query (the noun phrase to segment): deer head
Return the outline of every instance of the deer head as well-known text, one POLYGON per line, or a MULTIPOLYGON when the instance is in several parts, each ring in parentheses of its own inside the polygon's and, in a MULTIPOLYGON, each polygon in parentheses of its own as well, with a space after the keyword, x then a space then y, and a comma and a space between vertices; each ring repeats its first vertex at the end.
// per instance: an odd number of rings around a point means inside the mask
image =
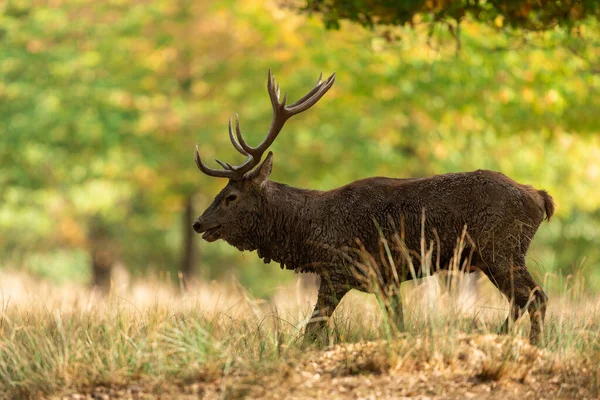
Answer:
POLYGON ((273 116, 271 126, 264 140, 256 147, 249 146, 244 139, 240 129, 239 118, 236 114, 235 128, 234 132, 231 117, 229 121, 229 135, 234 148, 247 158, 243 163, 236 166, 217 160, 215 161, 224 169, 214 169, 205 165, 200 156, 197 144, 195 150, 195 162, 199 169, 208 176, 228 178, 229 182, 216 197, 213 202, 193 224, 193 229, 198 233, 203 233, 203 239, 209 242, 222 239, 241 249, 250 249, 249 239, 257 225, 261 222, 260 207, 264 187, 272 169, 273 152, 269 152, 264 161, 259 165, 264 153, 277 137, 287 120, 293 116, 307 110, 319 101, 332 86, 335 81, 335 73, 322 82, 321 75, 314 88, 293 104, 286 105, 287 93, 280 99, 280 89, 269 69, 267 87, 273 110, 273 116))

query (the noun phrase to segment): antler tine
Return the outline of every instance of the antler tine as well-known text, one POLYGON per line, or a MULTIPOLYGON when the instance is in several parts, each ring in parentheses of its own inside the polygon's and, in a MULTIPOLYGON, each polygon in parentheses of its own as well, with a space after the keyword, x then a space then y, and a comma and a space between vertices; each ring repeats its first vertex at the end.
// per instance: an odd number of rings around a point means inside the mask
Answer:
POLYGON ((289 105, 288 108, 292 108, 304 102, 308 99, 310 98, 316 93, 332 79, 335 80, 335 73, 331 75, 327 78, 325 82, 322 81, 322 73, 321 73, 316 85, 308 93, 298 100, 292 104, 289 105))
POLYGON ((254 149, 250 146, 247 143, 243 137, 242 133, 241 132, 239 120, 239 116, 236 112, 236 134, 237 140, 240 145, 243 149, 246 155, 251 155, 254 149))
MULTIPOLYGON (((234 135, 231 117, 229 119, 228 131, 229 129, 229 136, 232 143, 235 149, 243 155, 247 156, 248 152, 239 144, 234 135)), ((239 132, 239 118, 237 114, 236 115, 236 133, 239 132)), ((241 138, 241 133, 239 135, 241 138)))
POLYGON ((216 162, 220 165, 226 170, 231 171, 233 171, 233 167, 228 163, 222 161, 218 159, 215 159, 216 162))
POLYGON ((289 106, 285 108, 290 115, 294 115, 304 111, 311 107, 319 101, 325 94, 331 88, 335 81, 335 72, 325 81, 319 85, 314 88, 318 88, 315 93, 311 96, 305 96, 300 100, 289 106))
POLYGON ((260 157, 258 158, 253 157, 255 156, 249 155, 246 159, 241 165, 237 166, 231 166, 231 170, 236 173, 240 177, 242 177, 245 173, 249 171, 260 162, 260 157))
POLYGON ((195 162, 197 166, 204 174, 215 177, 222 177, 227 178, 234 179, 239 175, 235 171, 229 170, 219 170, 213 169, 205 165, 201 159, 199 152, 198 145, 196 145, 194 155, 195 162))
POLYGON ((275 90, 275 87, 276 83, 270 69, 269 68, 268 76, 268 80, 267 87, 270 99, 273 106, 275 112, 275 108, 279 103, 279 99, 277 94, 277 90, 275 90))

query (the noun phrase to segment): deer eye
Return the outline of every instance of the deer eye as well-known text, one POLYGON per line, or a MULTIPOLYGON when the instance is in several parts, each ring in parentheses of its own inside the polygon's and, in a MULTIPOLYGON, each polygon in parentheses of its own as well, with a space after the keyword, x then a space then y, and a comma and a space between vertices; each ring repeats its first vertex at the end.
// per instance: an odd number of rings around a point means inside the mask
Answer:
POLYGON ((238 196, 235 194, 231 194, 227 196, 225 200, 226 200, 226 205, 227 205, 232 202, 236 200, 238 196))

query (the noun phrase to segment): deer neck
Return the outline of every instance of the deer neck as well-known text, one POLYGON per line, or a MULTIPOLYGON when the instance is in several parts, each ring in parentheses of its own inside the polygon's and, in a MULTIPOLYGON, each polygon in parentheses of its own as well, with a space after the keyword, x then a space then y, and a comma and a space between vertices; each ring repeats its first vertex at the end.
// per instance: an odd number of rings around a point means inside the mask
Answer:
POLYGON ((264 198, 261 213, 262 222, 260 230, 255 237, 257 253, 267 264, 272 260, 279 263, 282 268, 293 270, 297 272, 316 272, 310 264, 316 260, 312 259, 309 247, 314 235, 310 230, 312 220, 319 202, 321 192, 296 188, 274 182, 268 181, 264 190, 264 198))

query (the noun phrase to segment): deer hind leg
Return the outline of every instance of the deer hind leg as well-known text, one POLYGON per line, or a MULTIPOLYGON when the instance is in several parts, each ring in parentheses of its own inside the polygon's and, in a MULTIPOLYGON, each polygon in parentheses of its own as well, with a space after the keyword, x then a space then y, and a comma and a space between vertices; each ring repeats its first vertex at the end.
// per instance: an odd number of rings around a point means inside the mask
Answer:
POLYGON ((530 340, 533 343, 539 343, 546 312, 548 297, 539 285, 538 286, 525 267, 524 258, 516 265, 512 263, 501 263, 501 265, 496 264, 493 271, 486 271, 490 279, 507 298, 510 303, 510 310, 507 318, 501 328, 501 332, 507 333, 511 325, 527 310, 529 314, 531 323, 530 340))

